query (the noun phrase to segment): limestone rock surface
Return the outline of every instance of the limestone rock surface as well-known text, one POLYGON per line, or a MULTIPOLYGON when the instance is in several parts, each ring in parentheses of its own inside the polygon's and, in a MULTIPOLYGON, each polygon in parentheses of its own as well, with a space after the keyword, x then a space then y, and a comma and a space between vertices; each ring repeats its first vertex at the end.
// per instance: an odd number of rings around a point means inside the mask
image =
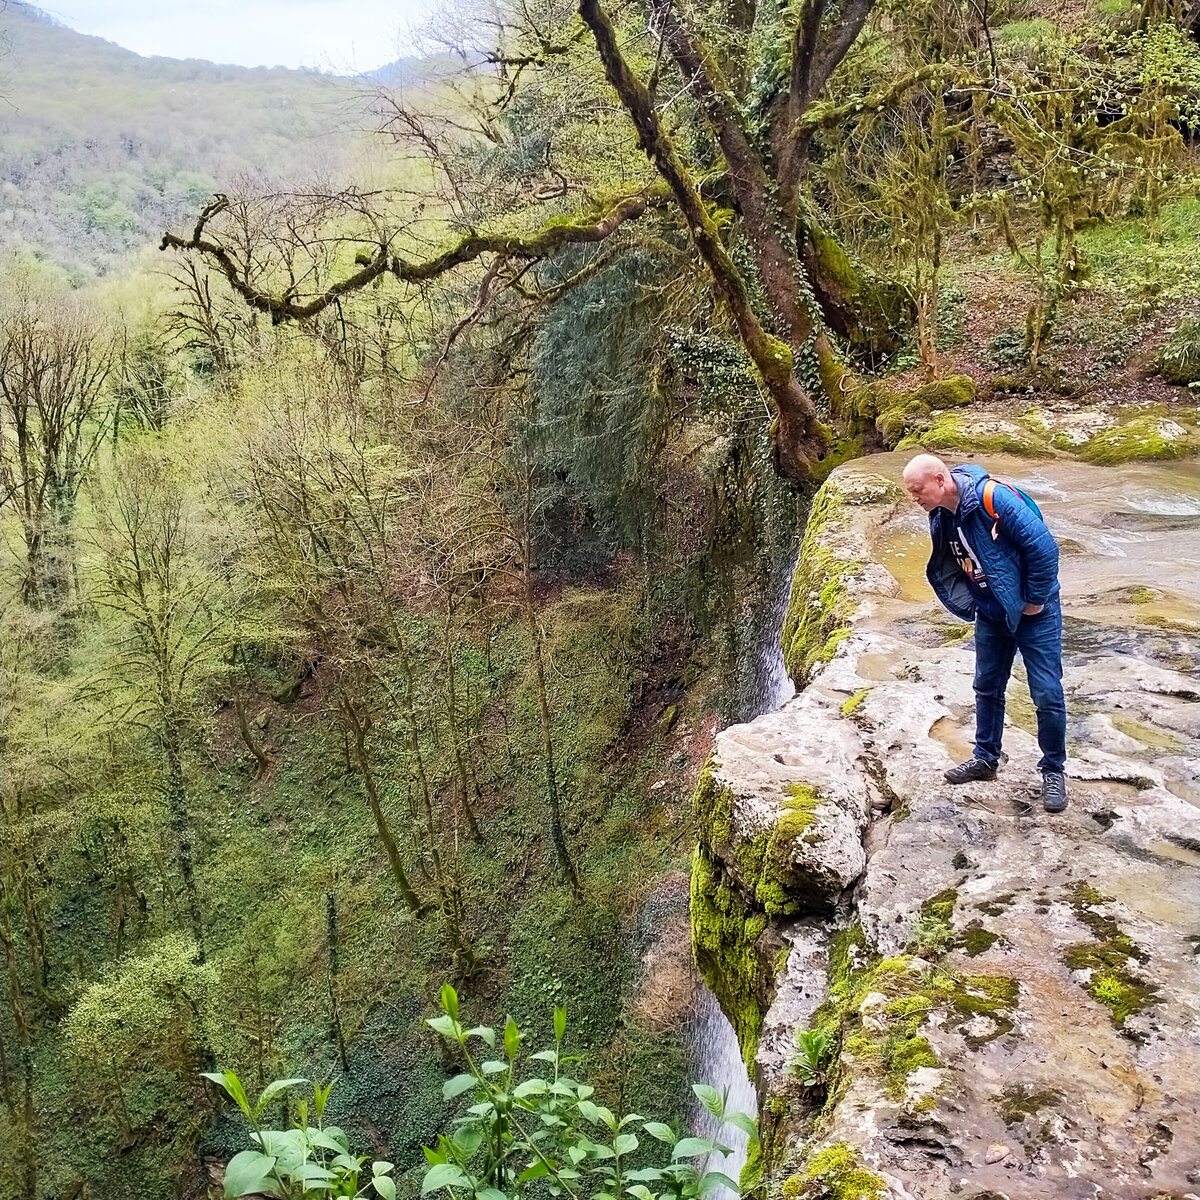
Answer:
MULTIPOLYGON (((953 787, 942 772, 971 753, 974 702, 971 629, 942 615, 924 582, 925 517, 876 481, 896 481, 907 455, 893 453, 839 467, 825 487, 846 495, 826 507, 823 539, 841 551, 828 561, 858 564, 837 614, 843 632, 800 694, 778 711, 718 735, 711 778, 728 807, 709 835, 711 850, 748 905, 766 914, 780 949, 756 1054, 770 1181, 792 1178, 795 1196, 819 1195, 806 1180, 814 1165, 854 1162, 883 1197, 1157 1198, 1200 1194, 1200 586, 1185 563, 1200 561, 1200 480, 1176 467, 1110 469, 985 459, 984 466, 1037 496, 1054 531, 1076 549, 1063 559, 1070 806, 1064 815, 1045 815, 1038 800, 1036 721, 1020 667, 1010 688, 1004 764, 995 782, 953 787), (825 1083, 806 1088, 791 1069, 797 1029, 824 1028, 832 1038, 825 1083), (769 846, 781 894, 762 889, 761 859, 747 848, 769 846), (1115 526, 1113 511, 1138 518, 1115 526)), ((810 571, 806 582, 820 596, 820 575, 810 571)))

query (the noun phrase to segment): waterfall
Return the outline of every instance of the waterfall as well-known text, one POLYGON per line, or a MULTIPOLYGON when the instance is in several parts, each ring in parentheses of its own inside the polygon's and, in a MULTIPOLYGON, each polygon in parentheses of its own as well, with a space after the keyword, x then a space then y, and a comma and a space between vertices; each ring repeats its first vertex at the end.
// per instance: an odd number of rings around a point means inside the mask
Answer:
MULTIPOLYGON (((695 1080, 710 1084, 726 1094, 726 1110, 757 1116, 758 1104, 757 1094, 749 1079, 735 1033, 714 995, 701 983, 697 989, 695 1010, 688 1023, 688 1047, 695 1080)), ((721 1171, 736 1183, 746 1160, 748 1136, 741 1130, 728 1125, 720 1132, 719 1141, 730 1148, 728 1156, 713 1151, 704 1165, 704 1169, 721 1171)), ((700 1136, 714 1137, 718 1136, 718 1121, 698 1103, 693 1118, 695 1132, 700 1136)), ((722 1186, 709 1193, 716 1200, 731 1200, 737 1194, 722 1186)))
MULTIPOLYGON (((726 1093, 726 1111, 758 1115, 758 1095, 748 1075, 736 1034, 714 995, 700 982, 693 1014, 688 1021, 688 1044, 693 1078, 726 1093)), ((780 556, 772 574, 770 587, 754 622, 754 644, 747 648, 748 668, 752 675, 746 693, 746 710, 742 720, 750 720, 779 708, 795 695, 795 687, 785 669, 781 636, 799 549, 780 556)), ((731 1148, 728 1155, 713 1153, 705 1165, 706 1170, 719 1170, 737 1182, 746 1160, 747 1142, 746 1133, 727 1125, 719 1140, 731 1148)), ((700 1136, 716 1136, 718 1122, 699 1104, 693 1115, 694 1127, 700 1136)), ((732 1200, 735 1194, 723 1186, 710 1193, 714 1200, 732 1200)))
POLYGON ((795 695, 795 687, 785 668, 782 644, 782 628, 788 605, 799 552, 797 547, 796 552, 782 558, 772 578, 770 592, 763 607, 758 643, 755 649, 755 685, 752 692, 752 710, 746 719, 750 720, 778 709, 795 695))

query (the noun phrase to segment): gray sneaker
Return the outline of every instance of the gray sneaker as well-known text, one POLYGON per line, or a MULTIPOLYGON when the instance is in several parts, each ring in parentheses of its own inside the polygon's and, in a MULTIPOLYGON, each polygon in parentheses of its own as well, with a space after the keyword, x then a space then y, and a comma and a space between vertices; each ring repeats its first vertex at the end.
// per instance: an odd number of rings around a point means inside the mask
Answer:
POLYGON ((949 783, 956 784, 978 781, 989 781, 995 778, 997 770, 997 764, 990 764, 983 760, 974 757, 944 772, 944 777, 949 783))
POLYGON ((1065 775, 1061 772, 1044 772, 1042 779, 1042 801, 1044 810, 1048 813, 1061 813, 1067 808, 1068 804, 1065 775))

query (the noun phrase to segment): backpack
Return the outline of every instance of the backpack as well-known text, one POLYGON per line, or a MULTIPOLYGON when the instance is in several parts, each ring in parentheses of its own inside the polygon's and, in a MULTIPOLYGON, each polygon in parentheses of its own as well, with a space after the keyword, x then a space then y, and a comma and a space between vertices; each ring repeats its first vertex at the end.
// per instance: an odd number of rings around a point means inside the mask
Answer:
POLYGON ((994 504, 993 495, 994 490, 998 483, 1019 495, 1027 506, 1040 518, 1044 517, 1037 503, 1027 493, 1011 484, 993 479, 989 476, 984 484, 982 494, 982 504, 994 523, 992 531, 993 541, 997 536, 999 529, 999 518, 994 504))

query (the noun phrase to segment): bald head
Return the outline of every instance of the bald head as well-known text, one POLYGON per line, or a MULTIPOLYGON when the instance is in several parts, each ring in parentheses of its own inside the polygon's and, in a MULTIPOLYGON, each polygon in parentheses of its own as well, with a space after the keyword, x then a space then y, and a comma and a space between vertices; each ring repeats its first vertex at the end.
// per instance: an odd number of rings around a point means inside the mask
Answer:
POLYGON ((904 485, 911 499, 928 512, 940 506, 955 511, 958 506, 958 490, 949 468, 939 457, 924 453, 916 456, 906 465, 903 474, 904 485))

